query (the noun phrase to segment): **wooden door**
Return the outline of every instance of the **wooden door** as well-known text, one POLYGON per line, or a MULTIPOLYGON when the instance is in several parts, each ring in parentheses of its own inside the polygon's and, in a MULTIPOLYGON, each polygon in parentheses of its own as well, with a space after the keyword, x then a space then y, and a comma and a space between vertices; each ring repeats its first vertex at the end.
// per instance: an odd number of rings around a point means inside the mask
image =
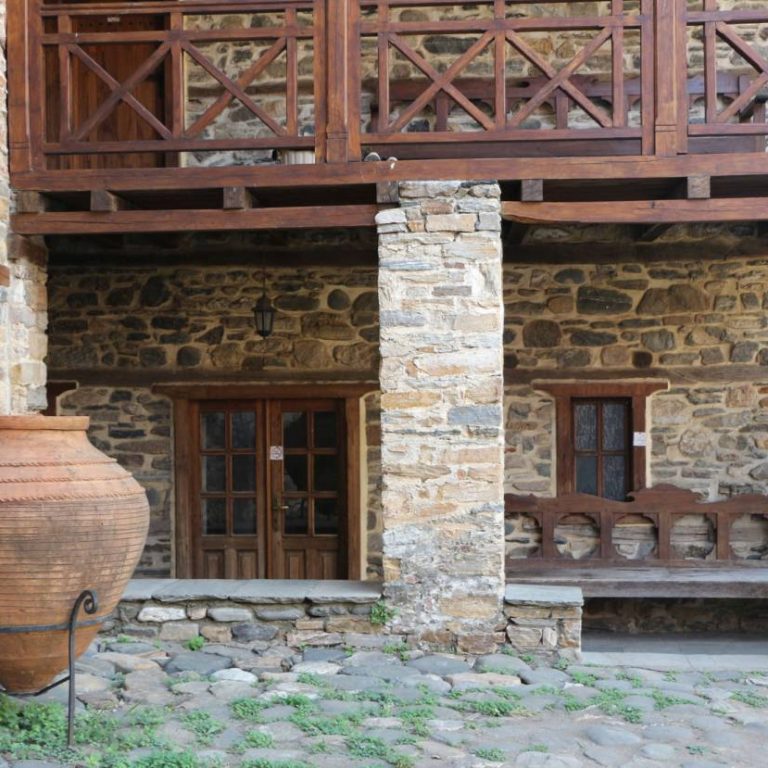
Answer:
POLYGON ((188 414, 193 424, 177 424, 177 432, 186 432, 192 445, 183 447, 190 457, 189 472, 177 466, 177 477, 189 476, 189 495, 180 494, 189 506, 189 543, 193 578, 251 579, 256 578, 325 579, 348 578, 348 475, 356 470, 347 466, 346 404, 344 399, 256 400, 207 400, 194 403, 188 414))
POLYGON ((271 526, 273 539, 270 575, 275 578, 306 579, 328 579, 345 578, 347 570, 346 524, 347 514, 344 402, 335 400, 283 400, 270 403, 271 526))
POLYGON ((200 404, 197 422, 196 459, 192 475, 192 525, 194 569, 196 578, 225 578, 244 579, 263 578, 266 573, 265 549, 267 533, 265 507, 267 478, 264 466, 264 403, 260 401, 224 402, 212 401, 200 404))

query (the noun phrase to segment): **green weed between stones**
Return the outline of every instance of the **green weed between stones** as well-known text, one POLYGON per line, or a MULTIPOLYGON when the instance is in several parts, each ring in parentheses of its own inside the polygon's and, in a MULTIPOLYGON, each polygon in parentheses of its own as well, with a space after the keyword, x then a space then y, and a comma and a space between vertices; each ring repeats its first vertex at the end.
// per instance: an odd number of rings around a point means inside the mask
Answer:
POLYGON ((731 695, 731 699, 745 704, 751 707, 756 708, 768 707, 768 697, 763 696, 749 691, 744 692, 736 692, 731 695))
POLYGON ((191 651, 199 651, 204 647, 205 643, 205 638, 199 635, 195 637, 190 639, 185 643, 184 642, 184 647, 191 651))
POLYGON ((580 671, 574 671, 569 673, 572 681, 573 682, 579 685, 583 685, 589 687, 593 686, 597 682, 598 678, 593 674, 580 671))
POLYGON ((530 714, 519 701, 506 699, 498 700, 468 701, 462 701, 449 705, 459 711, 468 712, 472 712, 490 717, 507 717, 515 715, 523 716, 530 714))
POLYGON ((539 743, 535 743, 537 744, 532 744, 527 747, 527 751, 537 752, 542 753, 549 753, 549 747, 545 744, 539 743))
POLYGON ((350 736, 354 733, 356 728, 363 720, 365 713, 359 712, 329 717, 313 716, 313 711, 302 710, 292 715, 288 720, 309 736, 330 735, 350 736))
POLYGON ((265 702, 250 698, 240 698, 232 701, 229 706, 232 713, 235 718, 251 722, 258 723, 262 721, 261 716, 262 711, 270 705, 265 702))
POLYGON ((684 704, 697 704, 693 700, 673 695, 666 694, 659 690, 654 690, 651 695, 654 701, 656 710, 663 710, 672 706, 684 704))
POLYGON ((635 675, 631 675, 624 671, 620 671, 615 675, 615 679, 629 682, 633 688, 643 688, 643 681, 639 676, 635 675))
POLYGON ((413 768, 414 762, 410 756, 396 753, 382 740, 376 737, 358 736, 352 736, 346 740, 347 750, 351 756, 361 759, 373 759, 380 760, 396 768, 413 768))
POLYGON ((384 625, 391 621, 396 615, 396 610, 388 606, 383 601, 379 600, 371 606, 370 621, 372 625, 384 625))
POLYGON ((246 733, 245 737, 238 747, 238 751, 253 748, 258 748, 267 749, 272 747, 274 743, 274 740, 271 734, 253 730, 246 733))
POLYGON ((638 723, 642 721, 642 712, 639 708, 626 704, 624 700, 627 693, 614 689, 608 689, 600 692, 589 704, 595 705, 605 714, 612 716, 619 716, 629 723, 638 723))
POLYGON ((506 757, 505 753, 501 749, 495 748, 480 748, 475 750, 474 755, 480 758, 492 762, 498 762, 500 763, 505 761, 506 757))
POLYGON ((289 760, 272 760, 263 758, 252 760, 248 760, 241 763, 240 768, 312 768, 306 763, 301 761, 289 760))
POLYGON ((225 724, 213 718, 208 712, 202 711, 193 711, 184 715, 182 719, 182 723, 184 727, 192 732, 196 735, 198 744, 205 746, 210 744, 215 736, 225 730, 225 724))

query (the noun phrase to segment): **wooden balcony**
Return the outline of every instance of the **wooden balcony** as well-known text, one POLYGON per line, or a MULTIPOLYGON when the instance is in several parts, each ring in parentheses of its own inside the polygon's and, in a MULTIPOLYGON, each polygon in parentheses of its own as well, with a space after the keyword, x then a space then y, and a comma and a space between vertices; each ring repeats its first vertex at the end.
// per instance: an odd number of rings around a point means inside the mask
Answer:
POLYGON ((24 196, 13 226, 21 234, 168 230, 182 221, 167 211, 184 212, 186 226, 205 230, 310 225, 318 221, 317 204, 329 225, 372 226, 377 202, 386 201, 385 183, 404 179, 495 178, 504 183, 505 216, 521 220, 655 222, 765 219, 768 215, 768 158, 766 154, 768 62, 755 43, 768 20, 768 10, 758 1, 740 10, 721 10, 716 0, 607 0, 593 4, 564 0, 535 4, 511 0, 477 0, 457 7, 451 0, 123 0, 110 2, 8 0, 9 105, 12 184, 46 197, 24 196))

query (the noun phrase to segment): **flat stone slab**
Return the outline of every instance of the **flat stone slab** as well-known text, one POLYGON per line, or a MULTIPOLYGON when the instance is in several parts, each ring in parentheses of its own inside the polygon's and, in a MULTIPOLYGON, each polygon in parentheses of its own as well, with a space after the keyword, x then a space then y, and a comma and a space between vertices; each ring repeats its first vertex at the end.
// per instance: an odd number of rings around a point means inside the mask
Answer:
POLYGON ((164 587, 155 591, 153 595, 154 599, 160 602, 173 602, 193 600, 222 599, 229 599, 233 592, 243 585, 249 582, 233 580, 178 579, 171 582, 164 587))
POLYGON ((510 604, 540 606, 562 606, 579 607, 583 605, 584 600, 581 588, 577 587, 519 584, 506 584, 504 599, 505 603, 510 604))
POLYGON ((126 601, 143 601, 152 599, 156 591, 161 590, 177 580, 173 579, 132 579, 128 583, 121 600, 126 601))

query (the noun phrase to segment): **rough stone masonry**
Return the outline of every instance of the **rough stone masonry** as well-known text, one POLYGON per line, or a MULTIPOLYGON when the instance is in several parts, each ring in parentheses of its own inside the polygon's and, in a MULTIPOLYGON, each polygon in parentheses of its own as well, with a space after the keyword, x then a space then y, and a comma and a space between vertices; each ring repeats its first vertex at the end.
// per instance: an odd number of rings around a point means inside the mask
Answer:
POLYGON ((500 189, 496 183, 447 181, 443 182, 403 182, 399 188, 399 207, 378 214, 382 435, 384 558, 385 593, 396 612, 392 629, 414 635, 430 643, 453 645, 470 652, 481 652, 503 641, 501 615, 503 588, 503 366, 501 336, 503 328, 500 222, 500 189))

